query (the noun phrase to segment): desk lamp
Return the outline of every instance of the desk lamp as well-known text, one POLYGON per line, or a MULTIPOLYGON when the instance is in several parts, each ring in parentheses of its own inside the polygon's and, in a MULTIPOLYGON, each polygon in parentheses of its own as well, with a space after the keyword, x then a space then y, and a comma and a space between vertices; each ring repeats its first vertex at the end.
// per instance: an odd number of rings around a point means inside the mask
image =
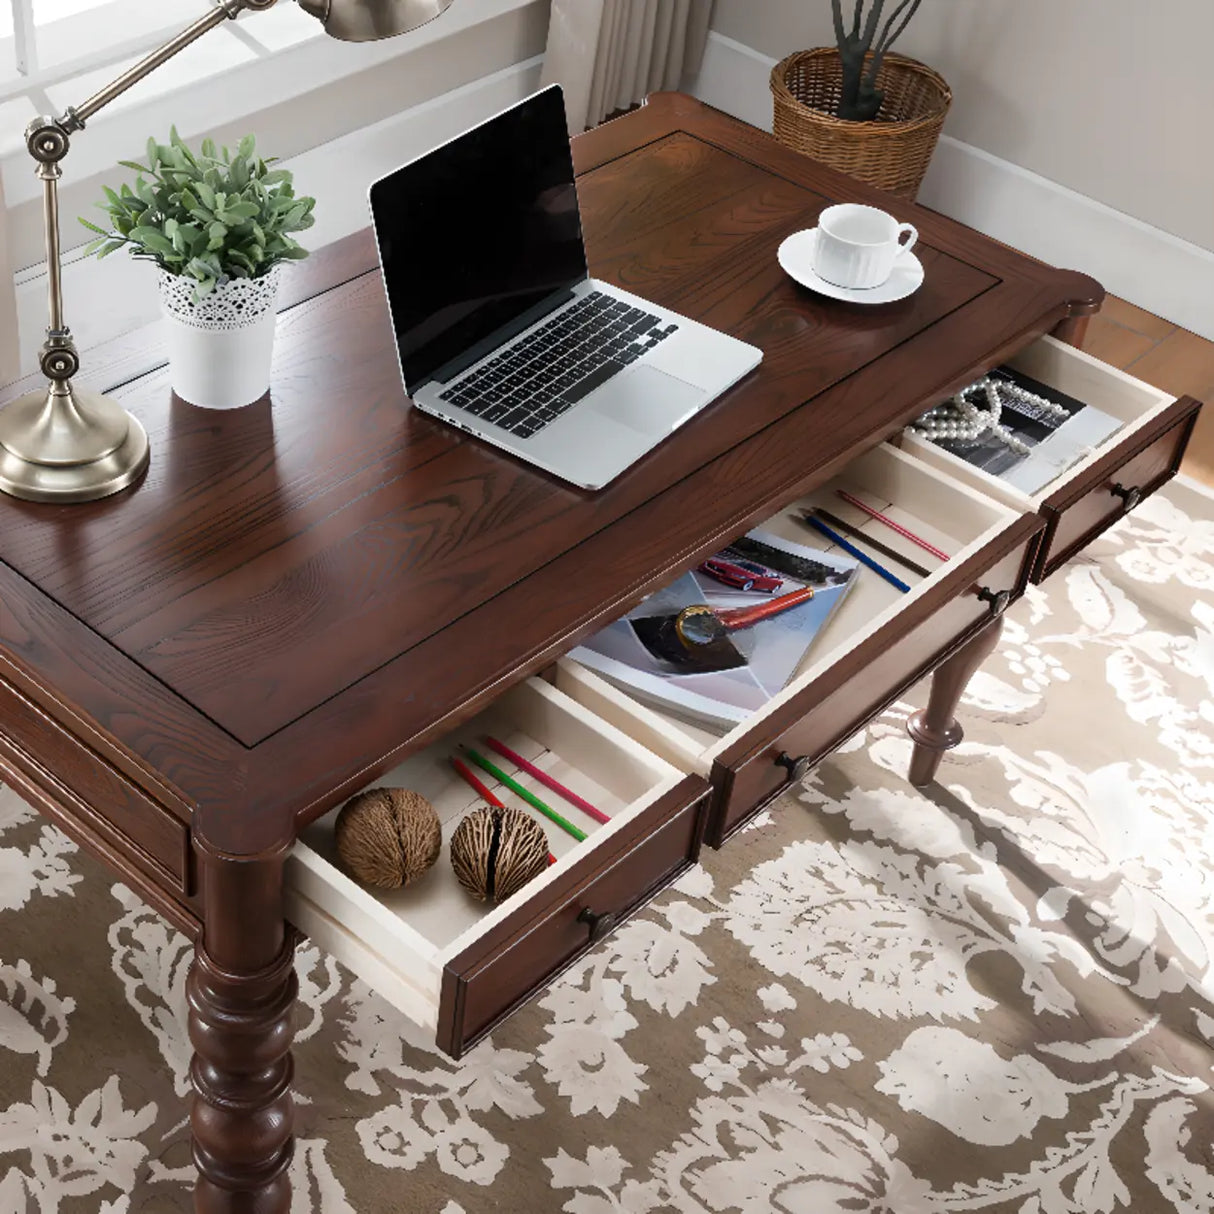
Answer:
MULTIPOLYGON (((79 354, 63 316, 58 196, 60 164, 70 148, 70 137, 101 109, 210 30, 248 10, 256 12, 271 8, 277 0, 217 0, 217 6, 78 107, 69 107, 60 117, 37 117, 26 130, 26 142, 44 189, 44 215, 48 276, 49 323, 39 365, 49 381, 47 388, 24 395, 0 410, 0 491, 26 500, 63 503, 93 501, 132 485, 148 465, 148 438, 140 422, 113 399, 71 383, 80 366, 79 354)), ((375 40, 406 32, 440 15, 454 0, 297 0, 303 10, 322 21, 327 35, 346 41, 375 40)))

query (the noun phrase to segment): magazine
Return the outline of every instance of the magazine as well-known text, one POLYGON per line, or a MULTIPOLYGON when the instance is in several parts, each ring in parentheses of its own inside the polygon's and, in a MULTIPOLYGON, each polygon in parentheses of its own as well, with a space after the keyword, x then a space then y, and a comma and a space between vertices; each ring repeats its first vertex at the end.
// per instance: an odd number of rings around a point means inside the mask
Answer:
POLYGON ((1015 451, 1006 443, 988 432, 974 440, 934 439, 935 444, 1027 494, 1038 493, 1121 427, 1119 419, 1010 368, 1000 368, 990 373, 992 379, 1009 381, 1062 407, 1068 415, 1064 420, 1035 416, 1032 408, 1018 405, 1014 397, 1004 398, 1000 423, 1016 438, 1031 449, 1026 454, 1015 451))
POLYGON ((643 699, 713 728, 727 730, 761 707, 784 687, 816 637, 850 589, 858 568, 857 561, 756 530, 742 537, 686 575, 648 597, 628 615, 599 632, 569 655, 643 699))

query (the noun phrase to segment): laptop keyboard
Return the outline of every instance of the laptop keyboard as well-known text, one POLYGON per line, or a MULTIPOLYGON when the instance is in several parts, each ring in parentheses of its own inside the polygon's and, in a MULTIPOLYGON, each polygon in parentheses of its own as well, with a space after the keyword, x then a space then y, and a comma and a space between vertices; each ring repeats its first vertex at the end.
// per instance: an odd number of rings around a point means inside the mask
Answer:
POLYGON ((588 295, 442 393, 439 398, 520 437, 529 437, 551 423, 589 394, 677 330, 676 323, 664 324, 658 316, 596 291, 588 295))

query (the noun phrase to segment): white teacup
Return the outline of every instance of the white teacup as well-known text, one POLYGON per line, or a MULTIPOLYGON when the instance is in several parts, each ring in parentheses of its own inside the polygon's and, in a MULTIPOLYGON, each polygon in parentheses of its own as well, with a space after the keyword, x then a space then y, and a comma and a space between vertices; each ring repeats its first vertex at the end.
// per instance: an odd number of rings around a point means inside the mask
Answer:
POLYGON ((891 215, 875 207, 846 203, 831 206, 821 211, 813 257, 814 272, 823 280, 837 286, 853 289, 875 288, 885 283, 891 274, 898 256, 915 245, 919 235, 913 225, 900 223, 891 215), (910 235, 904 243, 903 234, 910 235))

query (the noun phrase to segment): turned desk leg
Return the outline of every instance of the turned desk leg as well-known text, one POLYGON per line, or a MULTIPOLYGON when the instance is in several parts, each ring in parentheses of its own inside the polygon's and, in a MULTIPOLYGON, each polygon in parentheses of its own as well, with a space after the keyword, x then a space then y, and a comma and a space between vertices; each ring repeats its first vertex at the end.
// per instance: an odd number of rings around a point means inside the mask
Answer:
POLYGON ((292 1059, 290 1053, 297 982, 294 970, 294 938, 283 921, 283 854, 239 860, 215 854, 195 840, 204 900, 204 931, 198 941, 187 988, 190 1036, 195 1052, 190 1071, 195 1093, 191 1114, 194 1159, 199 1173, 195 1190, 195 1214, 288 1214, 290 1203, 289 1165, 293 1148, 292 1059))
POLYGON ((1091 319, 1091 314, 1085 314, 1070 317, 1058 323, 1052 331, 1052 335, 1060 341, 1071 345, 1076 348, 1082 349, 1091 319))
POLYGON ((926 786, 934 780, 944 752, 958 745, 963 736, 962 728, 955 718, 957 708, 965 689, 973 675, 996 647, 1002 631, 1003 620, 1001 616, 992 621, 938 667, 933 676, 927 707, 911 716, 907 724, 908 732, 915 743, 909 770, 909 781, 917 787, 926 786))

